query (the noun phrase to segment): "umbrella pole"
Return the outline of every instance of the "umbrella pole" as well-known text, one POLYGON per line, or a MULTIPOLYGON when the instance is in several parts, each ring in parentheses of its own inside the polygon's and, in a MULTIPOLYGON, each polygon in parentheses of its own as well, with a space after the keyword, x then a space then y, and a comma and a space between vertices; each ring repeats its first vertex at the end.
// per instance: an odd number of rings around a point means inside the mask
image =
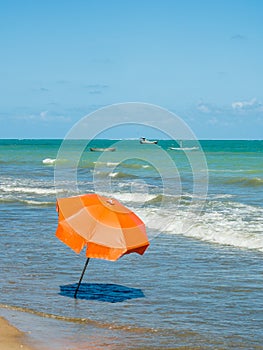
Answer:
POLYGON ((77 294, 79 288, 84 275, 86 269, 89 262, 90 258, 87 258, 86 262, 83 269, 80 279, 78 283, 78 285, 75 291, 74 298, 76 298, 77 294))

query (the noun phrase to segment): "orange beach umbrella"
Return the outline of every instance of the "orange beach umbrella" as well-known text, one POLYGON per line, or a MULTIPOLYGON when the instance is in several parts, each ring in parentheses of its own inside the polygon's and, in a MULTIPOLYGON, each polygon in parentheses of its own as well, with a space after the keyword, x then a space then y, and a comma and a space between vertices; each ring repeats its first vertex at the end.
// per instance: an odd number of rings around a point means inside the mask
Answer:
POLYGON ((99 258, 114 261, 126 254, 134 252, 138 253, 142 255, 149 245, 144 223, 136 214, 115 199, 109 198, 95 194, 85 194, 83 195, 65 198, 61 198, 57 200, 58 224, 56 236, 78 254, 86 245, 86 252, 87 260, 74 296, 76 297, 77 292, 90 258, 99 258))

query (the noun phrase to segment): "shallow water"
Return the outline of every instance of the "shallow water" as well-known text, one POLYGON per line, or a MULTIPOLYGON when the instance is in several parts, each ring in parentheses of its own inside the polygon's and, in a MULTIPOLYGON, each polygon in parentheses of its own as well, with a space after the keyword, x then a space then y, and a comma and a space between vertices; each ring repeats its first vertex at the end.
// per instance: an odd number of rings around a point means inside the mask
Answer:
MULTIPOLYGON (((143 256, 131 254, 114 263, 95 259, 91 260, 85 275, 78 299, 72 297, 85 261, 85 252, 77 255, 55 238, 57 215, 55 207, 56 191, 54 184, 54 161, 42 162, 46 159, 55 159, 60 141, 3 141, 1 147, 0 165, 1 171, 0 195, 1 283, 1 314, 24 331, 32 330, 31 336, 49 350, 76 349, 209 349, 262 349, 263 325, 262 298, 263 276, 262 254, 263 250, 262 163, 262 142, 232 141, 227 145, 218 141, 202 142, 208 164, 209 188, 207 198, 197 198, 194 203, 203 211, 194 211, 192 177, 185 156, 172 154, 176 159, 181 181, 181 193, 170 192, 173 183, 168 181, 164 192, 157 171, 146 162, 148 149, 141 158, 111 168, 116 159, 110 157, 94 170, 94 163, 98 156, 87 152, 78 168, 78 185, 81 191, 94 191, 93 172, 100 171, 98 183, 105 181, 105 177, 111 177, 111 189, 115 196, 137 212, 146 223, 151 245, 143 256)), ((72 188, 61 185, 59 195, 72 195, 72 188)))

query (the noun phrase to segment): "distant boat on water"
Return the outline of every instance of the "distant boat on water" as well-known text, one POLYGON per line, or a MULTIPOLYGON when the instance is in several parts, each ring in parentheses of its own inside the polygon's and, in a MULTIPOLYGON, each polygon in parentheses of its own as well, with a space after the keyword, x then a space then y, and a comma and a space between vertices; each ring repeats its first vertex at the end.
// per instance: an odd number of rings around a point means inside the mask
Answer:
POLYGON ((153 140, 154 141, 150 140, 145 139, 147 138, 142 137, 141 139, 140 137, 140 143, 143 144, 157 144, 158 142, 159 141, 153 140))
POLYGON ((192 151, 200 149, 197 147, 183 147, 183 142, 181 141, 179 141, 179 146, 181 147, 169 147, 170 150, 179 151, 192 151))
POLYGON ((108 152, 112 152, 116 150, 117 149, 113 147, 105 148, 99 148, 93 147, 89 149, 91 150, 89 151, 96 152, 103 152, 107 151, 108 152))

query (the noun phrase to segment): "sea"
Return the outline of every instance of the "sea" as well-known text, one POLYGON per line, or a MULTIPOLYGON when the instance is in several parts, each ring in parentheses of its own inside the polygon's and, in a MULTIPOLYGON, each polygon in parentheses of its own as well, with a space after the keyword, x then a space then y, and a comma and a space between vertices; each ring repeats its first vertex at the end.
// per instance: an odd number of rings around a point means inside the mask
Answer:
POLYGON ((56 140, 2 139, 0 143, 0 232, 1 252, 0 257, 1 275, 0 314, 29 336, 30 340, 44 350, 125 349, 225 349, 263 349, 263 140, 199 140, 197 146, 186 140, 182 145, 173 140, 159 140, 157 144, 140 144, 139 140, 114 140, 70 141, 56 140), (129 254, 114 262, 91 258, 76 299, 74 293, 86 260, 85 250, 78 255, 56 238, 57 219, 56 198, 94 192, 117 199, 136 213, 145 223, 150 245, 144 255, 129 254), (107 148, 114 147, 116 151, 92 152, 91 147, 107 148))

